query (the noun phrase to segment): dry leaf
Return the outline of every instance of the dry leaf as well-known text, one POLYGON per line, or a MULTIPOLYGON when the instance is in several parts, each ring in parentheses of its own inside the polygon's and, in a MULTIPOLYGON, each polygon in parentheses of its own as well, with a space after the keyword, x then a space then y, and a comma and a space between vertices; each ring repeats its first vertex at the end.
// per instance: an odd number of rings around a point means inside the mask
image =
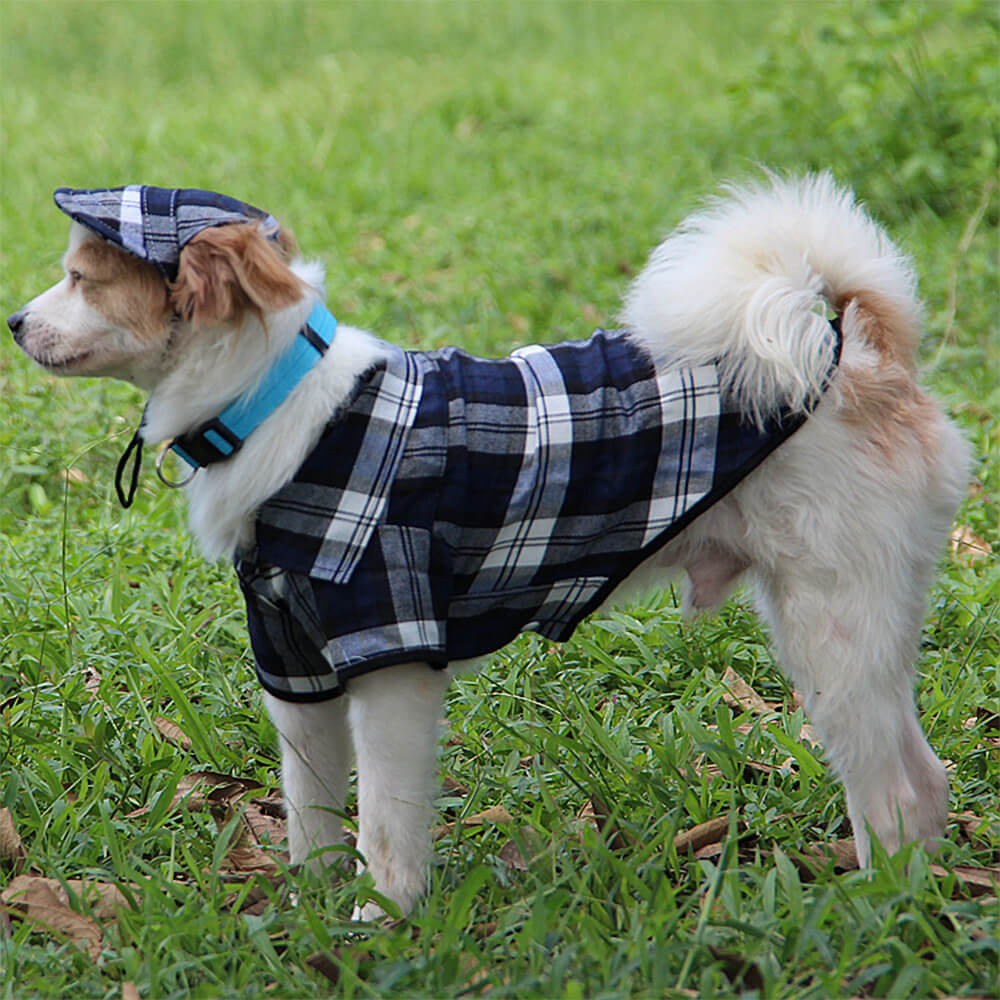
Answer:
POLYGON ((950 545, 953 555, 969 563, 977 563, 987 560, 992 554, 992 548, 990 544, 975 534, 967 525, 957 525, 952 531, 950 539, 950 545))
POLYGON ((306 965, 323 976, 332 984, 336 984, 339 979, 339 967, 329 954, 320 952, 309 956, 306 960, 306 965))
POLYGON ((461 818, 456 822, 434 827, 433 834, 436 839, 453 832, 458 826, 504 825, 513 822, 513 817, 502 806, 494 806, 475 814, 461 818))
MULTIPOLYGON (((222 816, 227 815, 227 807, 234 801, 247 792, 261 788, 258 783, 239 778, 234 776, 211 771, 201 771, 187 774, 180 778, 169 808, 171 812, 183 803, 187 811, 196 812, 208 808, 222 816)), ((129 812, 124 818, 131 819, 144 815, 150 811, 151 805, 147 804, 129 812)))
POLYGON ((244 810, 243 818, 253 837, 259 843, 277 846, 287 838, 287 827, 285 819, 276 817, 261 806, 258 800, 251 800, 244 810))
MULTIPOLYGON (((758 716, 773 714, 778 715, 782 714, 781 706, 768 702, 759 695, 731 666, 727 666, 722 681, 724 687, 723 698, 730 706, 758 716)), ((813 747, 822 745, 810 723, 803 723, 799 733, 799 739, 813 747)), ((790 758, 779 765, 782 769, 795 759, 790 758)), ((799 707, 798 700, 802 696, 793 694, 793 702, 799 707)))
POLYGON ((506 865, 514 870, 523 871, 528 871, 528 866, 514 840, 510 840, 502 847, 498 853, 498 858, 506 865))
POLYGON ((140 994, 138 989, 134 983, 130 981, 127 981, 122 984, 122 1000, 140 1000, 140 994))
POLYGON ((161 716, 153 717, 154 726, 167 741, 185 750, 191 750, 193 745, 191 739, 187 736, 179 725, 161 716))
POLYGON ((675 837, 673 843, 678 854, 683 854, 690 850, 697 851, 712 843, 720 842, 728 830, 730 821, 729 816, 717 817, 697 825, 689 830, 678 833, 675 837))
POLYGON ((727 666, 722 681, 724 687, 723 698, 730 706, 758 715, 762 715, 779 712, 777 706, 767 702, 745 681, 741 678, 731 666, 727 666))
POLYGON ((602 800, 593 795, 584 805, 577 817, 578 823, 588 825, 604 838, 609 848, 615 851, 623 851, 629 849, 630 845, 629 839, 617 826, 612 826, 610 812, 602 800))
POLYGON ((41 925, 85 949, 94 961, 100 955, 102 934, 98 919, 104 920, 111 919, 117 910, 128 903, 119 888, 109 883, 87 882, 77 879, 68 880, 67 884, 77 895, 92 902, 93 917, 78 913, 69 907, 69 897, 63 885, 57 879, 26 875, 17 875, 0 895, 0 904, 11 914, 41 925))
POLYGON ((997 711, 988 709, 984 707, 980 707, 976 709, 976 716, 984 725, 987 730, 996 732, 1000 732, 1000 715, 997 711))
POLYGON ((722 966, 724 972, 731 982, 739 984, 753 991, 763 991, 765 987, 765 980, 756 964, 749 958, 710 945, 709 950, 713 956, 722 966))
POLYGON ((1000 836, 1000 824, 968 811, 960 813, 949 813, 949 820, 958 823, 966 837, 970 840, 979 840, 987 844, 990 836, 1000 836))
POLYGON ((802 862, 796 866, 810 878, 819 874, 831 860, 837 868, 843 871, 851 871, 859 868, 854 838, 845 838, 816 845, 806 850, 799 856, 792 858, 793 862, 802 862))
POLYGON ((715 842, 707 845, 694 852, 694 857, 699 860, 717 857, 721 855, 723 848, 721 842, 715 842))
POLYGON ((281 867, 272 855, 257 847, 249 845, 232 846, 226 853, 227 866, 239 872, 254 872, 269 875, 276 875, 280 873, 281 867))
POLYGON ((0 863, 13 869, 15 873, 22 872, 27 855, 9 809, 0 807, 0 863))
POLYGON ((969 895, 976 897, 997 893, 1000 888, 1000 868, 989 868, 974 866, 956 865, 950 868, 931 863, 928 868, 936 877, 943 878, 950 874, 954 874, 961 885, 967 890, 969 895))
POLYGON ((448 775, 443 775, 441 779, 442 793, 450 795, 467 796, 470 791, 467 786, 452 777, 448 775))
POLYGON ((460 821, 463 825, 472 826, 490 824, 504 824, 513 822, 513 818, 505 808, 501 806, 494 806, 472 815, 464 817, 460 821))
MULTIPOLYGON (((240 903, 238 912, 259 916, 263 913, 271 903, 273 894, 268 892, 262 884, 266 880, 275 890, 283 885, 285 880, 285 872, 269 876, 263 874, 256 877, 240 903)), ((227 896, 227 906, 232 907, 240 897, 241 893, 237 892, 227 896)))

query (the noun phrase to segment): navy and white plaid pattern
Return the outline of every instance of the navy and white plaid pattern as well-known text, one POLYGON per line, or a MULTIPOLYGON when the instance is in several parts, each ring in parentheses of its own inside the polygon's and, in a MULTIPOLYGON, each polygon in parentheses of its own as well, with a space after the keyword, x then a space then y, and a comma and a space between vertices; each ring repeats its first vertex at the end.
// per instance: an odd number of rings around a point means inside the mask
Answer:
POLYGON ((762 431, 744 424, 720 396, 716 366, 660 371, 623 333, 598 331, 590 340, 523 349, 504 359, 484 361, 452 348, 427 354, 395 350, 364 380, 358 395, 331 423, 294 479, 259 508, 255 548, 237 559, 259 676, 267 691, 287 700, 315 700, 340 694, 351 677, 394 663, 421 661, 435 667, 491 653, 527 629, 561 642, 640 563, 740 480, 803 422, 803 416, 774 421, 762 431))
POLYGON ((176 278, 181 250, 194 235, 206 228, 227 224, 254 221, 261 223, 267 236, 275 238, 279 230, 276 220, 265 212, 231 197, 197 189, 170 189, 139 185, 101 189, 78 189, 60 188, 53 194, 57 206, 72 218, 129 253, 155 264, 170 279, 176 278))

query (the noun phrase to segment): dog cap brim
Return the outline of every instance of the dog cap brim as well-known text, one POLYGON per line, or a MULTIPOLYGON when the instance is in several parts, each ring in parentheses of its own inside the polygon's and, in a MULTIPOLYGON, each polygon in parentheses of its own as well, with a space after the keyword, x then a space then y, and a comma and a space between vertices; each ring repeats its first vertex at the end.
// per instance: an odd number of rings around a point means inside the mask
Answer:
POLYGON ((239 200, 215 192, 198 189, 174 189, 140 185, 90 189, 59 188, 54 193, 55 204, 71 218, 132 255, 151 262, 170 278, 176 277, 181 250, 198 233, 205 229, 226 224, 258 222, 268 238, 276 239, 280 230, 276 220, 266 212, 239 200))

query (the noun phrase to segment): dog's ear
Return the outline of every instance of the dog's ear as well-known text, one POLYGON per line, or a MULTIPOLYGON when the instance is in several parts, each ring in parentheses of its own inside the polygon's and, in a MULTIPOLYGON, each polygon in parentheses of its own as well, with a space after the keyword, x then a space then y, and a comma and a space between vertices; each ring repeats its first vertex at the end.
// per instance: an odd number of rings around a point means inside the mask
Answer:
POLYGON ((173 306, 177 313, 196 325, 241 323, 249 311, 262 321, 266 313, 290 306, 301 298, 304 286, 287 264, 295 249, 294 239, 283 231, 277 241, 266 238, 256 223, 219 226, 205 229, 191 239, 181 252, 177 278, 169 287, 173 306))

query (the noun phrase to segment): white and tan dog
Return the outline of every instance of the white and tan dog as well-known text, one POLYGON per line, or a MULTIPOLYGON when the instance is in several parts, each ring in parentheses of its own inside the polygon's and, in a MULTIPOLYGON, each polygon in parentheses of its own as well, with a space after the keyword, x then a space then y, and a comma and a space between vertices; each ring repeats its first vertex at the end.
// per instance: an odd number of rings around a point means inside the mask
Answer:
MULTIPOLYGON (((851 197, 826 175, 736 189, 685 221, 653 254, 627 295, 621 322, 631 343, 659 372, 715 364, 722 394, 754 426, 777 414, 809 415, 803 426, 732 489, 638 565, 627 587, 659 586, 686 572, 690 609, 714 609, 744 575, 751 581, 785 671, 798 690, 843 784, 861 863, 869 861, 869 828, 890 850, 911 839, 931 841, 945 831, 948 789, 945 770, 922 734, 912 693, 927 590, 967 480, 967 448, 957 431, 918 384, 916 358, 922 316, 909 263, 851 197), (830 312, 839 317, 843 351, 831 377, 830 312)), ((72 223, 62 280, 8 319, 18 345, 50 373, 125 378, 150 394, 141 435, 148 443, 175 440, 214 418, 241 395, 252 394, 295 341, 324 295, 322 267, 297 258, 294 243, 269 217, 252 210, 185 226, 177 214, 166 252, 121 208, 121 227, 105 231, 91 219, 72 223)), ((353 676, 342 697, 295 701, 264 692, 280 738, 292 861, 322 864, 322 849, 339 843, 352 750, 358 764, 359 848, 380 892, 407 912, 423 892, 429 855, 439 721, 446 683, 458 664, 432 670, 420 659, 353 676)), ((259 508, 295 476, 328 426, 392 349, 368 333, 341 324, 326 349, 230 457, 201 468, 187 486, 191 526, 207 558, 230 557, 253 548, 259 508)), ((357 915, 370 918, 381 911, 370 902, 357 915)), ((225 198, 210 210, 229 211, 225 198)))

